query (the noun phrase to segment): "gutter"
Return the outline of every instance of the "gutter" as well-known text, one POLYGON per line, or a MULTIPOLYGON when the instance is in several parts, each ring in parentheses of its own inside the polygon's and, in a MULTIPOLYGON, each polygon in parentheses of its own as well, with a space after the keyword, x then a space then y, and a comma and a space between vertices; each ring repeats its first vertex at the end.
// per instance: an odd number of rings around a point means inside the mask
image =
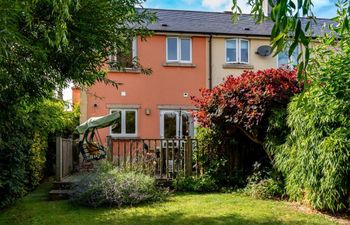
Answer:
POLYGON ((269 34, 257 34, 251 33, 247 34, 239 33, 229 33, 211 32, 203 32, 189 31, 173 30, 159 29, 155 29, 149 28, 149 30, 154 31, 152 32, 163 34, 161 33, 168 34, 166 33, 175 34, 181 34, 194 35, 211 36, 209 35, 217 36, 221 36, 230 37, 234 36, 243 37, 254 37, 269 38, 272 36, 269 34))
POLYGON ((212 35, 210 35, 209 38, 209 79, 208 77, 209 85, 209 89, 212 90, 212 35))

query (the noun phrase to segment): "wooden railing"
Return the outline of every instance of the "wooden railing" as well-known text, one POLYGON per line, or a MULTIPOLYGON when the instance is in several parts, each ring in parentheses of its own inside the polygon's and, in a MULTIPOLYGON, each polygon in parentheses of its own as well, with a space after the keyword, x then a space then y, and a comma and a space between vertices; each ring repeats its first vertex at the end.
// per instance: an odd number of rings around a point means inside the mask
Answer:
POLYGON ((108 146, 109 148, 108 159, 117 167, 133 169, 141 169, 146 170, 153 174, 158 179, 172 179, 182 173, 186 176, 194 175, 193 173, 198 174, 199 171, 197 157, 194 155, 199 153, 197 152, 198 141, 189 137, 182 139, 119 139, 107 137, 108 146))

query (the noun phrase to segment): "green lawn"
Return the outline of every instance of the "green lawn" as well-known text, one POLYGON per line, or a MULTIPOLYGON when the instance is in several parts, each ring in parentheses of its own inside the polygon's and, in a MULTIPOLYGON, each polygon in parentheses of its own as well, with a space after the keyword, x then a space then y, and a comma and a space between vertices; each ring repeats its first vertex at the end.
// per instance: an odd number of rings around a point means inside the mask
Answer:
POLYGON ((47 183, 38 188, 38 190, 24 198, 11 208, 1 212, 0 217, 0 224, 16 224, 27 225, 46 224, 51 225, 60 224, 69 225, 116 224, 138 225, 153 224, 160 224, 164 225, 177 224, 181 225, 202 224, 212 225, 219 224, 223 225, 230 224, 305 224, 310 225, 315 224, 336 224, 333 222, 321 215, 305 214, 295 209, 286 202, 256 200, 237 194, 205 194, 201 195, 193 194, 184 194, 171 197, 165 202, 131 208, 115 209, 99 209, 79 208, 72 206, 68 201, 47 201, 47 195, 50 185, 47 183))

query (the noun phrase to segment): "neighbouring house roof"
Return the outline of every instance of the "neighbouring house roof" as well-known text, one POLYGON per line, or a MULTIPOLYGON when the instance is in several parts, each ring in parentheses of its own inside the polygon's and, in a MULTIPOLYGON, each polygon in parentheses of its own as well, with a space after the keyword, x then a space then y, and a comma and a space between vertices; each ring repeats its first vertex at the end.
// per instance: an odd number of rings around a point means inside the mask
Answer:
MULTIPOLYGON (((239 20, 235 23, 232 22, 232 13, 226 12, 218 13, 220 12, 208 12, 196 11, 178 10, 156 9, 146 9, 155 13, 158 19, 156 23, 148 25, 148 28, 156 32, 190 33, 203 34, 230 35, 253 36, 270 36, 273 25, 272 21, 267 21, 261 24, 256 24, 251 15, 247 14, 243 14, 239 16, 239 20)), ((328 19, 317 19, 317 24, 312 22, 313 37, 321 35, 325 32, 329 32, 329 30, 321 31, 324 24, 330 24, 333 22, 328 19)), ((304 18, 303 21, 304 25, 307 23, 308 19, 304 18)))

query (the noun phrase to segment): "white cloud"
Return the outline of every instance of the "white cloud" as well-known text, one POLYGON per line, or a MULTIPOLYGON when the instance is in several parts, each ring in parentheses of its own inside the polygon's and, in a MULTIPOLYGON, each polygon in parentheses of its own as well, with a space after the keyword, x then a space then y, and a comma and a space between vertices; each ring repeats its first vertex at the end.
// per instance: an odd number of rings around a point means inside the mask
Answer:
POLYGON ((226 3, 230 0, 203 0, 202 2, 202 6, 208 8, 212 10, 221 10, 228 4, 226 3))

